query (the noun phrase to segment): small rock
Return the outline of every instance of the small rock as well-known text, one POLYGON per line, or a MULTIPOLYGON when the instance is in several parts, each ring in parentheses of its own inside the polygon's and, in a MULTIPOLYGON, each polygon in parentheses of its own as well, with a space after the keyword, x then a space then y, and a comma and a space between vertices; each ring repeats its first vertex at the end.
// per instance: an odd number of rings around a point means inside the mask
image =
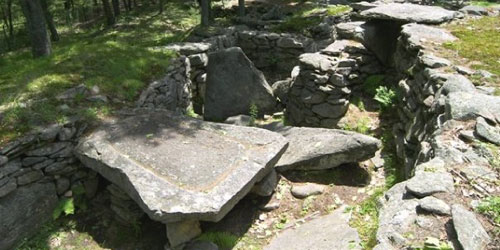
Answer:
POLYGON ((409 180, 406 185, 406 189, 410 192, 414 194, 419 197, 423 197, 431 195, 435 193, 445 192, 452 193, 454 192, 454 183, 453 178, 450 174, 446 173, 421 172, 409 180))
POLYGON ((438 68, 445 67, 451 65, 451 63, 450 61, 443 58, 437 57, 433 55, 425 54, 421 57, 420 56, 420 61, 426 66, 432 68, 438 68))
POLYGON ((96 102, 107 103, 109 102, 108 98, 104 95, 94 95, 89 97, 88 96, 87 100, 92 102, 96 102))
POLYGON ((77 86, 69 89, 64 92, 56 97, 57 100, 68 100, 76 98, 78 96, 84 97, 85 96, 89 93, 89 91, 85 85, 81 84, 77 86))
POLYGON ((272 194, 278 183, 278 176, 275 170, 273 169, 270 173, 257 183, 255 185, 252 189, 251 192, 260 196, 266 197, 272 195, 272 194))
POLYGON ((24 167, 27 167, 44 161, 49 158, 45 157, 25 157, 24 159, 23 157, 22 163, 24 167))
POLYGON ((483 70, 479 70, 475 73, 477 74, 484 78, 491 78, 495 75, 489 72, 490 71, 483 70))
POLYGON ((431 228, 433 225, 433 224, 432 220, 424 216, 418 216, 415 222, 419 227, 427 229, 431 228))
POLYGON ((325 187, 326 186, 313 183, 306 183, 308 184, 300 185, 295 185, 291 188, 291 192, 294 197, 301 199, 308 197, 308 196, 322 194, 324 191, 325 187))
POLYGON ((453 224, 458 237, 458 241, 464 250, 473 250, 484 249, 487 244, 491 241, 490 237, 477 219, 474 213, 469 211, 461 205, 456 204, 452 206, 452 214, 453 224))
POLYGON ((66 178, 63 177, 56 180, 56 190, 58 195, 61 195, 65 193, 69 189, 70 185, 70 180, 66 178))
POLYGON ((461 12, 469 15, 484 16, 488 15, 488 11, 487 8, 480 6, 473 5, 469 5, 464 7, 459 10, 461 12))
POLYGON ((450 206, 443 201, 434 197, 430 196, 429 196, 419 200, 419 204, 420 208, 426 211, 440 215, 450 215, 451 213, 450 206))
POLYGON ((471 130, 461 130, 459 135, 461 139, 462 139, 467 142, 472 142, 476 139, 474 135, 474 132, 471 130))
POLYGON ((18 159, 16 160, 10 161, 0 168, 0 177, 6 176, 15 172, 21 169, 22 165, 21 161, 18 159))
POLYGON ((166 224, 166 229, 167 238, 171 246, 174 247, 178 246, 184 243, 188 242, 196 237, 201 234, 201 231, 199 221, 193 220, 185 220, 187 221, 174 222, 166 224))
POLYGON ((483 117, 478 117, 476 121, 477 121, 476 126, 476 133, 480 136, 488 141, 497 145, 500 145, 500 128, 493 126, 489 125, 483 117))
POLYGON ((476 165, 469 165, 461 169, 461 172, 470 180, 476 181, 479 179, 483 179, 488 181, 493 182, 497 181, 497 176, 495 172, 493 170, 486 166, 476 165))
POLYGON ((463 75, 471 75, 475 73, 475 71, 473 71, 473 70, 463 66, 454 66, 454 69, 459 73, 463 75))

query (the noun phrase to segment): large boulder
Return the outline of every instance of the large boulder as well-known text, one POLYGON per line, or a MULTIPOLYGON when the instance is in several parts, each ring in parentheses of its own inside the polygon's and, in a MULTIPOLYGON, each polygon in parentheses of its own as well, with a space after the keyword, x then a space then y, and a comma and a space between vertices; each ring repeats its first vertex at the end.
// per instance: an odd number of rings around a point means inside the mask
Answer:
POLYGON ((463 120, 474 119, 480 116, 487 118, 490 120, 500 122, 500 97, 487 95, 479 93, 459 92, 453 92, 448 95, 446 101, 446 105, 445 107, 447 116, 452 119, 459 120, 463 120))
POLYGON ((343 249, 361 249, 359 236, 356 229, 350 227, 349 222, 350 214, 345 212, 346 207, 340 207, 332 213, 328 215, 319 217, 307 222, 299 227, 292 229, 288 229, 281 233, 274 239, 270 243, 268 246, 264 247, 265 250, 298 250, 311 249, 320 250, 343 249))
POLYGON ((53 212, 58 203, 55 185, 52 183, 34 183, 17 189, 8 195, 0 199, 0 249, 11 249, 23 239, 28 237, 37 232, 42 225, 51 218, 53 212))
POLYGON ((289 147, 283 155, 276 165, 277 171, 296 170, 316 170, 333 168, 343 164, 363 161, 373 157, 381 144, 380 141, 372 137, 353 132, 332 129, 297 127, 282 127, 274 130, 281 134, 289 140, 289 147))
POLYGON ((256 128, 206 122, 174 114, 166 110, 148 112, 140 110, 128 117, 107 121, 102 126, 86 137, 82 138, 76 149, 76 154, 84 165, 96 171, 126 192, 152 219, 165 223, 192 220, 218 221, 242 198, 249 192, 254 185, 272 171, 275 164, 286 148, 287 140, 279 134, 256 128))
POLYGON ((261 71, 259 71, 238 46, 209 54, 209 59, 207 69, 207 82, 205 98, 204 119, 212 121, 222 121, 231 116, 242 114, 249 114, 250 107, 255 104, 260 114, 269 113, 273 112, 277 103, 272 90, 261 71))
POLYGON ((435 6, 427 6, 412 4, 402 3, 404 4, 396 3, 390 3, 388 4, 384 4, 361 12, 360 15, 365 18, 370 19, 390 20, 405 23, 414 23, 437 24, 452 20, 453 19, 460 16, 460 12, 451 11, 435 6))

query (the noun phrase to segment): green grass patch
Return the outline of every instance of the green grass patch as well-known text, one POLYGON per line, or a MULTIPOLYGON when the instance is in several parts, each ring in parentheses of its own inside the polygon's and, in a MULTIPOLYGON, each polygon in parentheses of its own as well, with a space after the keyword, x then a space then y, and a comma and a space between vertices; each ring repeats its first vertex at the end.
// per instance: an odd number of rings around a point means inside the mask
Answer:
POLYGON ((385 189, 376 189, 373 195, 372 195, 357 206, 351 208, 353 213, 350 221, 350 225, 355 228, 356 228, 360 236, 361 242, 363 249, 372 249, 377 244, 376 235, 378 227, 378 215, 377 200, 384 194, 385 189))
POLYGON ((478 211, 490 217, 495 223, 500 224, 500 196, 493 196, 485 199, 481 202, 477 208, 478 211))
POLYGON ((457 51, 459 56, 463 57, 471 61, 477 62, 472 65, 473 68, 486 70, 496 75, 500 75, 500 42, 500 33, 498 29, 500 26, 500 17, 484 17, 480 19, 471 19, 466 21, 465 24, 450 25, 448 28, 453 34, 459 38, 457 41, 444 44, 445 47, 452 50, 457 51))
POLYGON ((369 135, 371 134, 370 123, 370 118, 368 117, 359 117, 361 118, 357 119, 355 124, 354 125, 347 123, 343 124, 345 125, 341 127, 343 128, 341 129, 345 130, 357 132, 362 134, 369 135))
POLYGON ((315 4, 311 3, 304 3, 297 7, 297 8, 293 14, 285 19, 284 22, 273 27, 272 30, 276 32, 287 32, 300 33, 306 35, 310 35, 308 31, 309 28, 314 27, 320 24, 322 20, 323 12, 327 15, 335 16, 352 11, 351 7, 344 5, 339 5, 331 6, 327 8, 323 8, 319 7, 315 4))
POLYGON ((480 1, 474 0, 470 2, 470 4, 475 6, 490 7, 495 7, 500 6, 500 3, 493 1, 480 1))
POLYGON ((217 245, 220 249, 231 249, 238 243, 239 239, 240 238, 230 233, 224 232, 206 232, 201 235, 197 238, 200 240, 208 241, 212 242, 217 245))
POLYGON ((182 40, 191 28, 198 24, 199 16, 197 9, 186 7, 178 2, 167 2, 164 15, 156 15, 157 9, 145 10, 121 15, 115 27, 107 30, 100 24, 86 30, 61 28, 61 40, 53 45, 53 53, 49 57, 33 59, 28 48, 4 54, 0 58, 0 111, 2 115, 0 122, 0 145, 36 127, 63 121, 74 115, 83 113, 87 117, 95 117, 99 114, 109 113, 113 106, 86 102, 83 98, 77 98, 70 108, 64 111, 57 108, 63 103, 54 98, 59 94, 72 87, 83 84, 90 88, 95 86, 99 87, 100 91, 112 99, 118 99, 131 104, 147 84, 164 73, 170 59, 175 55, 171 52, 155 48, 163 45, 182 40))

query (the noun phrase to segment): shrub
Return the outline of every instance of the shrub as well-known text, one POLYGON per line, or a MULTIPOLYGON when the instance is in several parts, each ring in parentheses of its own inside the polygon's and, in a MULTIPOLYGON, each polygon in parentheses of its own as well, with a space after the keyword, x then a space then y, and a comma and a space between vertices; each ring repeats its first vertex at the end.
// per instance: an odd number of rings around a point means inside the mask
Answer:
POLYGON ((386 109, 390 107, 395 103, 396 99, 396 93, 394 90, 390 89, 385 86, 380 86, 376 89, 376 93, 374 97, 374 98, 380 105, 382 109, 382 110, 386 109))

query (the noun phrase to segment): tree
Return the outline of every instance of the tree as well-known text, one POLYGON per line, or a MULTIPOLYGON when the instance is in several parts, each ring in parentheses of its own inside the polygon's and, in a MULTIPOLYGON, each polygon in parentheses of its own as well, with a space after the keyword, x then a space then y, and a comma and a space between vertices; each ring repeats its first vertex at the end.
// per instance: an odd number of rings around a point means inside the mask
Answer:
POLYGON ((47 1, 48 0, 40 0, 40 3, 43 10, 45 19, 51 35, 51 40, 54 41, 59 41, 59 35, 57 31, 56 27, 53 20, 53 17, 49 9, 49 5, 47 1))
POLYGON ((115 17, 113 13, 110 5, 109 0, 102 0, 104 13, 105 13, 107 24, 110 26, 115 24, 115 17))
POLYGON ((204 26, 208 26, 210 22, 210 0, 199 0, 199 2, 201 9, 201 25, 204 26))
POLYGON ((241 18, 242 17, 245 15, 245 0, 238 0, 238 14, 241 18))
POLYGON ((49 55, 51 54, 51 43, 47 33, 45 15, 39 0, 20 0, 21 5, 23 13, 26 19, 26 24, 29 34, 31 42, 32 51, 33 57, 39 57, 49 55))
POLYGON ((120 7, 119 0, 112 0, 112 3, 114 15, 116 17, 120 15, 120 7))

